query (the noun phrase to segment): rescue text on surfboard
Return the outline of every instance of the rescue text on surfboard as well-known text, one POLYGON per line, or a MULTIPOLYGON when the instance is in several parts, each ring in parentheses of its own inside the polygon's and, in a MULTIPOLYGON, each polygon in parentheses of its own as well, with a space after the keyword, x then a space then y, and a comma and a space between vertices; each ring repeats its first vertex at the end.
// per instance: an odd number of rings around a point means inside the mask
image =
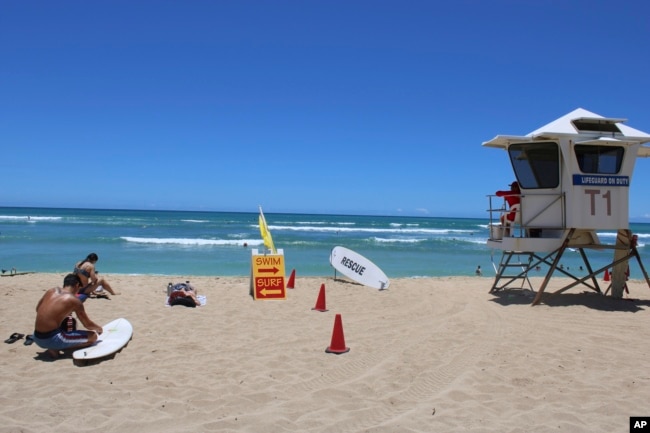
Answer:
POLYGON ((341 261, 341 265, 342 265, 350 269, 356 273, 360 275, 362 275, 366 268, 358 263, 344 256, 341 261))

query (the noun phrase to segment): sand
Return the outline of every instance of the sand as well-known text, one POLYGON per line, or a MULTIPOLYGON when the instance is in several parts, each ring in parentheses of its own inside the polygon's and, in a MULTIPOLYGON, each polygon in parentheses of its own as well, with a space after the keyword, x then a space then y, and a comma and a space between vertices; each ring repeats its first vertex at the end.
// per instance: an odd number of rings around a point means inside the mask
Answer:
MULTIPOLYGON (((630 281, 630 296, 638 300, 614 300, 576 288, 531 308, 532 293, 527 290, 509 290, 490 295, 491 277, 393 279, 389 290, 379 291, 330 277, 302 279, 298 273, 294 289, 287 289, 287 300, 255 301, 249 295, 249 278, 188 277, 104 275, 121 294, 110 299, 92 299, 86 302, 87 314, 100 325, 120 316, 131 320, 135 335, 124 349, 111 358, 81 367, 68 356, 52 362, 37 345, 2 344, 0 394, 0 432, 421 432, 628 432, 630 416, 650 416, 650 290, 644 281, 630 281), (168 281, 181 282, 189 279, 207 298, 207 305, 196 309, 165 306, 165 289, 168 281), (341 333, 350 352, 338 355, 324 352, 332 341, 336 313, 342 315, 341 333), (325 287, 327 312, 313 311, 322 283, 325 287)), ((12 332, 32 333, 35 306, 45 289, 60 284, 64 275, 37 273, 0 278, 1 313, 0 328, 4 341, 12 332)))

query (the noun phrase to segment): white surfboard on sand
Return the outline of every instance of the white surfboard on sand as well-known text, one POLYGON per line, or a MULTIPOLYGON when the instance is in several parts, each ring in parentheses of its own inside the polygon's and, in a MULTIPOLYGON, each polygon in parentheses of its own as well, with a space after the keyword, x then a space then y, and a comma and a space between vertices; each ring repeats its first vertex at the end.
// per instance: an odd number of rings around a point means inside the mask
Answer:
POLYGON ((337 246, 332 249, 330 257, 330 264, 338 271, 347 277, 363 285, 378 289, 387 289, 390 284, 388 277, 379 267, 369 260, 361 255, 347 248, 341 246, 337 246))
POLYGON ((120 350, 128 343, 132 336, 133 332, 133 328, 131 324, 127 319, 119 318, 103 326, 103 331, 98 340, 94 345, 76 350, 73 354, 73 358, 77 360, 92 360, 110 355, 120 350))

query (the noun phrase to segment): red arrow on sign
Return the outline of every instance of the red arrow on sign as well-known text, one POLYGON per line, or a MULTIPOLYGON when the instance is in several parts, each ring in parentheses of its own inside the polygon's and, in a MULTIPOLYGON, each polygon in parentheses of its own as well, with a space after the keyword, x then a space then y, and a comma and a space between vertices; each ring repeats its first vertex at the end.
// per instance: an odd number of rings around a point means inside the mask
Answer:
POLYGON ((278 272, 280 270, 276 267, 272 267, 274 268, 261 268, 257 270, 261 273, 272 273, 274 274, 278 272))
POLYGON ((270 289, 262 288, 264 289, 260 290, 260 294, 263 296, 272 295, 278 295, 282 293, 282 290, 278 289, 270 289))

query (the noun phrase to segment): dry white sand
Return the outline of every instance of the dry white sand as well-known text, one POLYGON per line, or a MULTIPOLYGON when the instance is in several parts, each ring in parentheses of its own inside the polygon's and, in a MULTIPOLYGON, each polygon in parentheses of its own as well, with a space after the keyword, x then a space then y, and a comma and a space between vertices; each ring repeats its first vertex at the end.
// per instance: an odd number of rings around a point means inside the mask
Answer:
MULTIPOLYGON (((639 300, 614 300, 576 288, 531 308, 532 293, 523 289, 489 294, 492 280, 488 277, 393 279, 389 290, 379 291, 332 278, 296 278, 296 289, 287 289, 287 300, 254 301, 249 294, 249 278, 177 277, 106 275, 120 294, 110 300, 92 299, 84 304, 91 318, 101 324, 122 316, 131 321, 135 330, 130 344, 112 358, 85 366, 76 365, 70 357, 50 361, 36 345, 2 344, 0 394, 0 432, 374 432, 629 432, 629 416, 650 416, 650 290, 644 281, 630 281, 631 296, 639 300), (166 283, 188 279, 207 297, 207 305, 196 309, 164 306, 166 283), (335 314, 341 314, 343 338, 350 352, 339 355, 324 353, 333 338, 335 314), (325 287, 327 312, 313 311, 322 283, 325 287)), ((46 289, 61 284, 64 275, 39 273, 0 278, 0 330, 4 339, 14 332, 32 333, 36 304, 46 289)))

